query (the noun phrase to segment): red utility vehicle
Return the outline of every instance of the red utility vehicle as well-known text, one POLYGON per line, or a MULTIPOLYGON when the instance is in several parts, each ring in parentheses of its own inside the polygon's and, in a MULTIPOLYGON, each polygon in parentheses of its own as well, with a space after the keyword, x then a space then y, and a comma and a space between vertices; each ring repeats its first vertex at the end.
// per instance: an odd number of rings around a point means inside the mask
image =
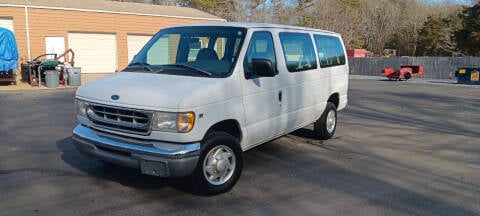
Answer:
POLYGON ((407 80, 413 77, 422 77, 423 75, 423 70, 424 72, 423 66, 419 65, 404 65, 398 70, 393 69, 395 68, 384 68, 382 71, 385 77, 389 78, 390 80, 394 79, 395 80, 407 80))

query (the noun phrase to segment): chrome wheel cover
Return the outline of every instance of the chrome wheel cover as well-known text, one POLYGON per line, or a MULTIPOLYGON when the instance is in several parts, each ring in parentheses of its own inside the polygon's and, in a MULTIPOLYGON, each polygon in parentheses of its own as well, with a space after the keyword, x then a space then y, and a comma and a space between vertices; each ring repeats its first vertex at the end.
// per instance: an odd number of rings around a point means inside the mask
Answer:
POLYGON ((326 124, 326 128, 328 133, 331 134, 334 132, 336 125, 336 115, 334 110, 329 110, 328 115, 327 113, 326 124))
POLYGON ((236 165, 236 158, 234 153, 232 149, 227 146, 223 145, 219 145, 210 150, 205 157, 203 164, 203 173, 205 178, 210 184, 215 185, 221 185, 227 182, 233 175, 236 165))

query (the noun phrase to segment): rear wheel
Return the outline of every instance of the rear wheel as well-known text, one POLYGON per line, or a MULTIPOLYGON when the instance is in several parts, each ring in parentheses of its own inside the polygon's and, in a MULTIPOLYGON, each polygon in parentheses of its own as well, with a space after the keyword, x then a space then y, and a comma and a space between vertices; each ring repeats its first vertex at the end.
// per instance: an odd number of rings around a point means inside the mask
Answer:
POLYGON ((404 79, 407 80, 411 78, 411 74, 410 73, 407 73, 404 75, 404 79))
POLYGON ((239 143, 237 139, 229 134, 222 132, 212 132, 202 143, 202 149, 200 155, 199 161, 195 170, 191 177, 196 188, 196 191, 204 195, 213 195, 226 192, 232 188, 240 177, 243 166, 242 151, 239 143))
POLYGON ((335 104, 331 102, 327 102, 327 105, 325 110, 321 117, 314 123, 314 133, 317 138, 322 140, 326 140, 331 138, 334 134, 336 129, 337 117, 337 113, 335 104))

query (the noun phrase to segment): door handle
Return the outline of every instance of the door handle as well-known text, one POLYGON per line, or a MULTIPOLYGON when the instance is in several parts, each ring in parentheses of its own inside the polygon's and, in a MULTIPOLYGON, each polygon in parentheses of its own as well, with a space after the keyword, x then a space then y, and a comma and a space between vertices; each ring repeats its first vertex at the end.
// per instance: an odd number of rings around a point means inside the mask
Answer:
POLYGON ((283 97, 282 91, 279 91, 278 95, 278 99, 281 103, 282 101, 282 95, 283 97))

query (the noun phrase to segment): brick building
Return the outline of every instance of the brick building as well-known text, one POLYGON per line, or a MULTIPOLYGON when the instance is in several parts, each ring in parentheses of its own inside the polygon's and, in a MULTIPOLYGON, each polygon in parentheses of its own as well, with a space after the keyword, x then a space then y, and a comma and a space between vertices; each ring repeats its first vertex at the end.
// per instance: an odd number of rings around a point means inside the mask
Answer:
POLYGON ((226 20, 195 9, 180 7, 97 0, 0 0, 0 26, 12 30, 15 35, 19 50, 20 62, 32 59, 39 55, 47 53, 61 53, 70 48, 75 52, 75 66, 82 67, 82 83, 105 76, 125 67, 142 46, 146 43, 148 39, 160 29, 170 26, 184 23, 205 22, 222 22, 226 20))

